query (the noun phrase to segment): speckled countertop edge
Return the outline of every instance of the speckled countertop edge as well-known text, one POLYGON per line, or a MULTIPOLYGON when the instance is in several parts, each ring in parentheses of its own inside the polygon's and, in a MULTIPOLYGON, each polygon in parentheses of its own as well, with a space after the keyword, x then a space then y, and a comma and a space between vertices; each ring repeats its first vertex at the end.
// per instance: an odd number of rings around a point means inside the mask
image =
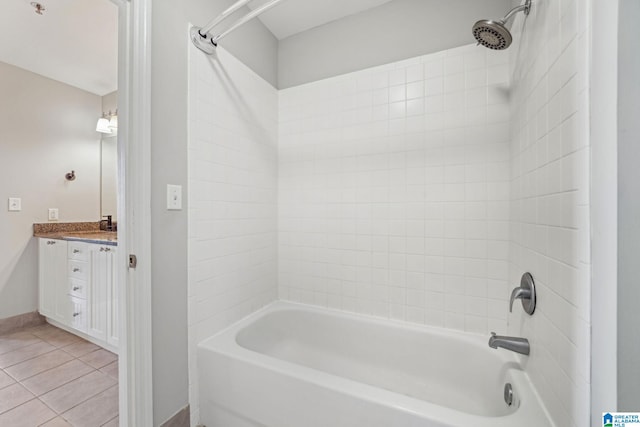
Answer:
POLYGON ((34 237, 63 240, 102 244, 113 246, 117 246, 117 233, 99 230, 100 222, 80 222, 78 223, 54 223, 34 224, 34 237))
POLYGON ((34 234, 49 233, 72 232, 95 232, 100 231, 100 222, 73 222, 71 223, 34 223, 33 226, 34 234))

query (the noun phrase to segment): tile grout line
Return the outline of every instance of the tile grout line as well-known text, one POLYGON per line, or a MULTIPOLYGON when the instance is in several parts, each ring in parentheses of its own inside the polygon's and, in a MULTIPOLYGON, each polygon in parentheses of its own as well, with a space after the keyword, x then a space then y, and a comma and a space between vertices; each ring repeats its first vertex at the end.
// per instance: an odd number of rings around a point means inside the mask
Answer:
MULTIPOLYGON (((54 347, 50 350, 32 357, 28 358, 12 364, 13 365, 8 365, 0 369, 4 371, 5 369, 36 358, 52 352, 59 349, 54 346, 52 346, 54 347)), ((26 348, 29 347, 33 345, 39 344, 40 343, 35 343, 33 344, 22 348, 26 348)), ((7 354, 9 353, 5 353, 3 354, 7 354)))
POLYGON ((119 414, 109 420, 107 422, 103 423, 101 427, 108 424, 113 421, 119 417, 119 414))
MULTIPOLYGON (((67 419, 67 418, 62 415, 66 414, 71 411, 75 408, 85 403, 99 395, 106 392, 114 387, 119 387, 119 383, 116 382, 116 383, 97 393, 91 396, 85 400, 79 403, 59 414, 58 416, 63 417, 66 421, 70 423, 67 419)), ((103 425, 118 417, 119 417, 119 412, 118 410, 118 414, 114 417, 101 425, 103 425)), ((51 408, 53 411, 57 413, 56 411, 51 408)))
MULTIPOLYGON (((79 357, 77 357, 63 350, 63 348, 55 348, 55 349, 37 356, 17 363, 11 366, 15 366, 19 364, 53 352, 59 350, 72 357, 73 358, 58 365, 50 368, 25 378, 19 380, 12 375, 3 368, 2 367, 2 371, 8 375, 18 383, 22 383, 22 382, 41 374, 57 368, 70 362, 74 360, 77 360, 85 364, 95 370, 98 370, 102 368, 96 368, 84 361, 79 358, 83 357, 93 352, 87 353, 79 357)), ((93 351, 100 351, 98 349, 93 351)))
MULTIPOLYGON (((54 416, 40 424, 41 425, 59 417, 69 422, 63 415, 64 414, 105 392, 119 386, 119 379, 101 370, 119 360, 117 354, 115 359, 104 365, 97 368, 81 359, 89 354, 103 350, 112 353, 108 350, 99 347, 81 355, 76 356, 63 349, 82 341, 76 341, 59 347, 32 333, 28 333, 40 341, 31 344, 13 349, 3 354, 29 347, 36 344, 43 343, 49 344, 53 347, 51 350, 33 357, 28 358, 4 368, 0 368, 0 372, 6 375, 15 382, 0 388, 0 390, 13 386, 18 385, 24 389, 34 397, 14 407, 0 413, 2 415, 33 401, 37 400, 47 408, 53 412, 54 416), (63 412, 59 413, 48 405, 41 397, 85 376, 94 374, 97 372, 115 381, 115 383, 96 393, 88 396, 63 412), (74 361, 78 361, 89 367, 91 370, 85 374, 79 377, 71 379, 44 393, 36 395, 22 383, 34 377, 65 365, 74 361), (71 357, 71 359, 34 375, 18 380, 10 374, 5 369, 53 352, 57 350, 60 350, 71 357)), ((100 425, 105 425, 119 417, 119 413, 113 417, 100 425)))
MULTIPOLYGON (((42 395, 37 395, 35 396, 39 398, 39 397, 44 395, 59 388, 87 375, 91 374, 98 370, 92 367, 91 366, 92 370, 86 374, 76 378, 71 379, 62 384, 61 384, 53 389, 50 390, 41 394, 42 395)), ((22 382, 19 382, 24 388, 31 392, 22 382)), ((73 360, 69 361, 64 364, 69 363, 73 361, 73 360)), ((64 365, 59 365, 61 366, 65 365, 63 364, 64 365)), ((51 368, 54 369, 56 368, 51 368)), ((34 377, 29 377, 32 378, 34 377)))

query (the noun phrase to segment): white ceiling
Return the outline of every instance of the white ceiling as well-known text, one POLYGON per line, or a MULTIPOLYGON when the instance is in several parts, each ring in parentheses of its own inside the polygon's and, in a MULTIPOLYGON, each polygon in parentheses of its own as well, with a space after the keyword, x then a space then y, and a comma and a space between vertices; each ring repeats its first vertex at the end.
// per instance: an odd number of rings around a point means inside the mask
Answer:
MULTIPOLYGON (((354 14, 379 6, 392 0, 284 0, 263 14, 259 18, 270 31, 274 34, 277 39, 281 40, 290 36, 327 23, 354 14)), ((248 4, 252 10, 271 0, 257 0, 248 4)))
POLYGON ((47 9, 42 16, 35 13, 35 9, 30 4, 31 0, 1 0, 2 6, 0 10, 0 61, 10 64, 102 96, 117 89, 117 7, 109 0, 38 0, 47 9))

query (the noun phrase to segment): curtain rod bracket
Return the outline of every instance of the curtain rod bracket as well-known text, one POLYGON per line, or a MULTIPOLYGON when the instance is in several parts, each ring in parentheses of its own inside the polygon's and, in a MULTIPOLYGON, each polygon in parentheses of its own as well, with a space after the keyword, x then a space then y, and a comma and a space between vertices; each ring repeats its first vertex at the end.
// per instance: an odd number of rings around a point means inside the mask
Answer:
POLYGON ((234 12, 250 2, 252 0, 239 0, 220 15, 203 28, 199 27, 192 27, 190 30, 190 37, 195 46, 207 54, 212 55, 215 51, 218 42, 232 32, 249 21, 255 18, 281 2, 283 0, 271 0, 259 7, 255 8, 238 20, 223 32, 215 36, 211 36, 209 33, 213 28, 234 12))
POLYGON ((215 53, 217 45, 213 40, 213 38, 209 33, 203 34, 200 32, 201 28, 193 26, 190 30, 190 36, 193 43, 197 48, 209 55, 211 55, 215 53))

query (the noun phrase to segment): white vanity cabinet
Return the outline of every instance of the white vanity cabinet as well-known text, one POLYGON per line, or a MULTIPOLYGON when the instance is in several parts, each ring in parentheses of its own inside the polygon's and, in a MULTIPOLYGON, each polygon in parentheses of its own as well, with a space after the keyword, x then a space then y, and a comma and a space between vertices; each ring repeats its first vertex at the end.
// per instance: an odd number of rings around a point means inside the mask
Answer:
POLYGON ((90 308, 88 334, 93 337, 107 342, 112 345, 117 346, 117 293, 115 264, 116 256, 116 247, 113 246, 90 244, 89 249, 91 269, 91 283, 88 304, 90 308))
POLYGON ((69 322, 69 300, 66 296, 67 282, 67 242, 62 240, 41 238, 39 241, 39 311, 42 315, 58 322, 65 323, 69 322))
POLYGON ((118 343, 118 305, 116 275, 116 246, 93 243, 40 238, 39 249, 40 281, 39 285, 40 297, 39 312, 48 318, 51 323, 64 328, 112 351, 117 351, 118 343))

